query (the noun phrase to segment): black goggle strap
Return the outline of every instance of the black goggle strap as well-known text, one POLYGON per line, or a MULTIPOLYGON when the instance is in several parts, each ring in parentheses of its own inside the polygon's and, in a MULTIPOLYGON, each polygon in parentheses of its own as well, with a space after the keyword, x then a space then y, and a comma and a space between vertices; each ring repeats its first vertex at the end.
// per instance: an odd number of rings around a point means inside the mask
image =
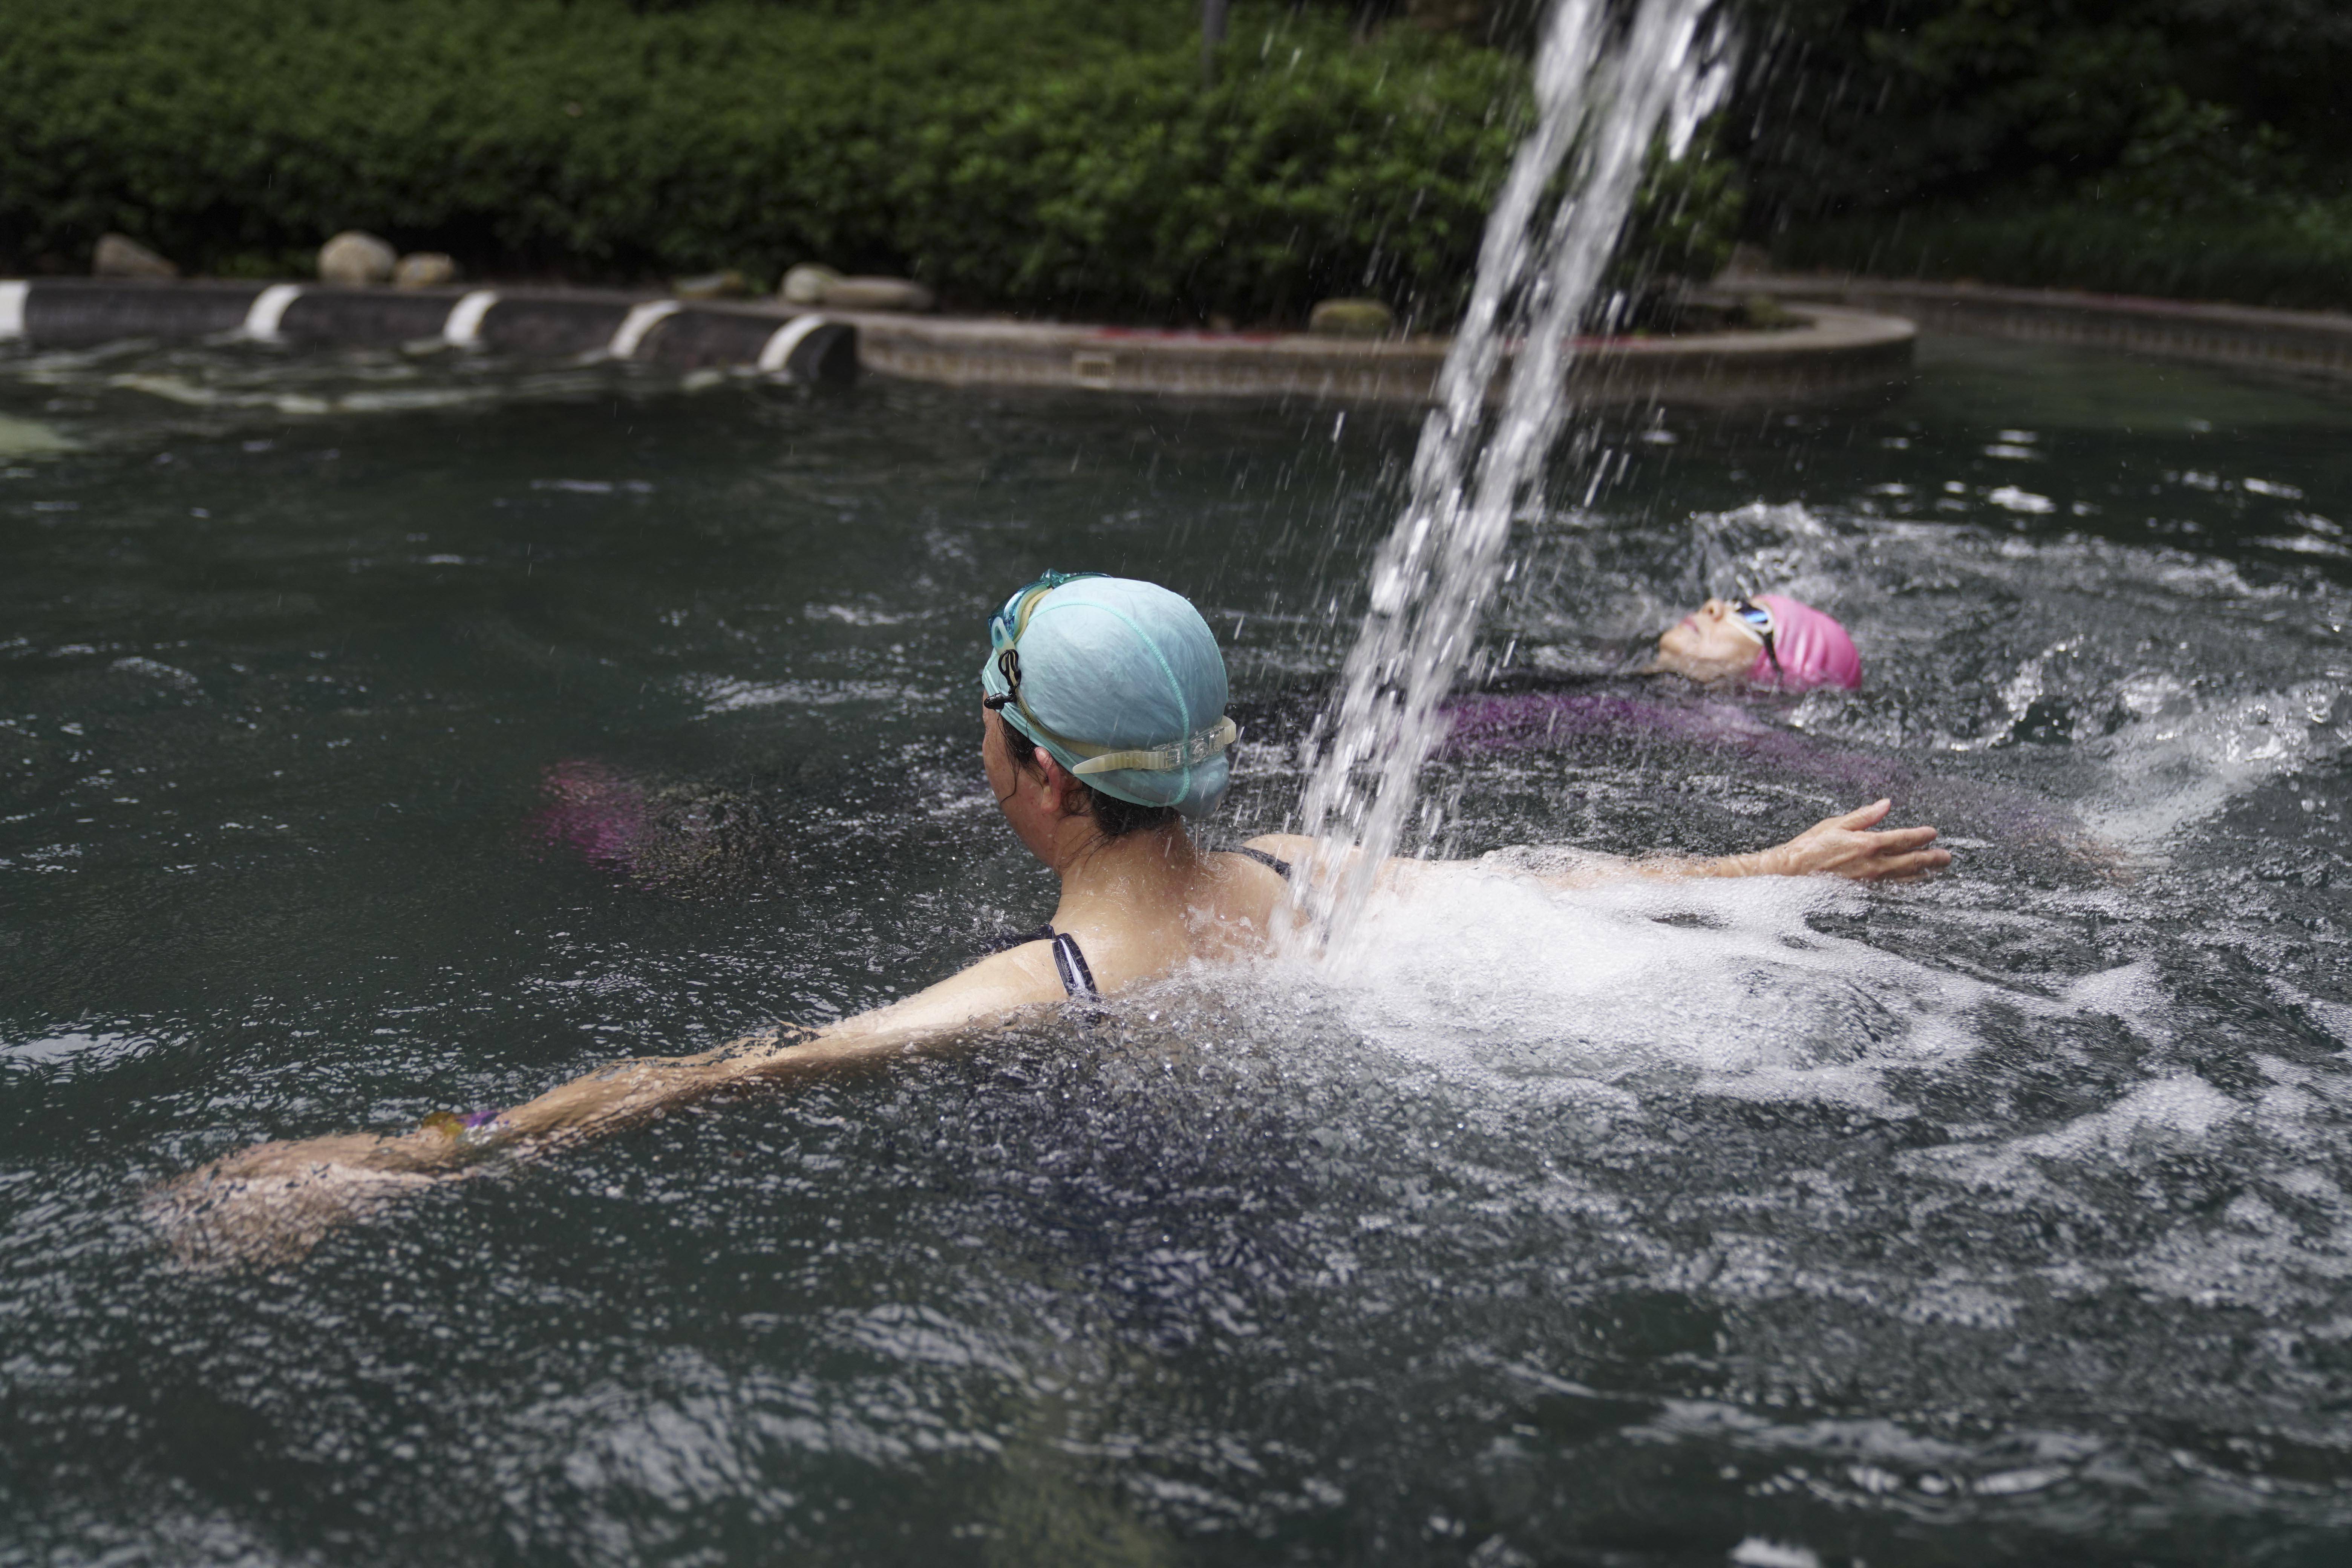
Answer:
POLYGON ((992 711, 999 711, 1017 702, 1020 676, 1019 659, 1016 648, 1005 647, 996 655, 997 668, 1008 685, 1005 693, 983 696, 983 707, 992 711))

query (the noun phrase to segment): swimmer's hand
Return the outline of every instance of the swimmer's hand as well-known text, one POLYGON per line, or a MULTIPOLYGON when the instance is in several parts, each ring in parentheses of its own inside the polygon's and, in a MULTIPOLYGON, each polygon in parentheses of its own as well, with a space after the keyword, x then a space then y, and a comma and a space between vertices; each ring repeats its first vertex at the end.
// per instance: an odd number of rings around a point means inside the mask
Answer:
POLYGON ((163 1230, 166 1245, 179 1262, 198 1268, 296 1262, 336 1226, 371 1215, 399 1196, 433 1184, 451 1172, 451 1139, 429 1131, 399 1138, 355 1135, 262 1143, 236 1152, 155 1190, 148 1201, 148 1213, 163 1230))
POLYGON ((503 1112, 478 1130, 453 1116, 437 1115, 404 1136, 344 1135, 255 1144, 155 1190, 146 1205, 168 1248, 184 1264, 204 1268, 298 1262, 338 1226, 366 1219, 413 1192, 485 1171, 484 1156, 497 1153, 499 1164, 546 1155, 578 1142, 628 1127, 734 1088, 782 1081, 814 1072, 883 1062, 929 1044, 952 1040, 956 1029, 984 1022, 1062 990, 1046 957, 1016 950, 989 960, 902 1003, 821 1031, 783 1024, 696 1056, 618 1060, 503 1112))
POLYGON ((709 1094, 785 1047, 785 1036, 773 1029, 698 1057, 620 1060, 501 1114, 478 1132, 453 1116, 438 1115, 405 1136, 353 1134, 260 1143, 235 1152, 156 1190, 146 1205, 171 1251, 185 1265, 206 1268, 297 1262, 335 1226, 369 1218, 399 1198, 443 1181, 478 1173, 485 1155, 496 1152, 520 1158, 550 1152, 577 1139, 617 1129, 709 1094))
POLYGON ((1874 831, 1891 811, 1892 801, 1883 798, 1854 811, 1828 818, 1784 844, 1752 855, 1727 857, 1719 875, 1807 875, 1826 873, 1858 880, 1912 879, 1950 865, 1950 851, 1932 846, 1937 832, 1932 826, 1874 831))

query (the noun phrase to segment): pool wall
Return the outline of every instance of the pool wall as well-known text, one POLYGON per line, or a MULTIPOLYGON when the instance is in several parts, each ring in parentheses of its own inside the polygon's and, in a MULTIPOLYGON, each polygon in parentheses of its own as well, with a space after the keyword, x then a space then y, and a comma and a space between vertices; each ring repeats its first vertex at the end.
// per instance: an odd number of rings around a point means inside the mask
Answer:
MULTIPOLYGON (((1297 396, 1345 401, 1430 402, 1452 340, 1434 336, 1368 341, 1302 334, 1212 333, 940 318, 857 316, 862 361, 877 372, 950 384, 1017 384, 1148 394, 1297 396)), ((1814 399, 1879 388, 1908 379, 1916 328, 1897 318, 1832 307, 1803 307, 1804 326, 1785 331, 1586 340, 1569 370, 1569 396, 1579 404, 1732 405, 1814 399)))
POLYGON ((446 344, 551 356, 605 355, 688 369, 719 365, 752 365, 803 382, 846 383, 858 370, 857 328, 832 315, 779 307, 691 302, 591 290, 467 289, 402 290, 236 280, 41 279, 0 281, 0 341, 17 337, 37 347, 84 347, 136 338, 192 339, 234 336, 294 344, 446 344))
MULTIPOLYGON (((805 381, 844 382, 863 370, 950 385, 1018 385, 1147 395, 1283 397, 1421 404, 1430 402, 1452 340, 1433 336, 1369 341, 1292 333, 1172 331, 966 318, 807 311, 765 303, 719 304, 589 290, 463 289, 412 291, 284 283, 43 279, 0 282, 0 341, 16 337, 40 347, 77 347, 136 338, 246 337, 296 344, 445 342, 534 355, 600 354, 687 368, 751 364, 805 381)), ((1908 379, 1916 328, 1902 318, 1830 306, 1800 306, 1797 329, 1665 338, 1598 338, 1583 342, 1569 373, 1570 398, 1580 404, 1737 405, 1816 400, 1882 388, 1908 379)))

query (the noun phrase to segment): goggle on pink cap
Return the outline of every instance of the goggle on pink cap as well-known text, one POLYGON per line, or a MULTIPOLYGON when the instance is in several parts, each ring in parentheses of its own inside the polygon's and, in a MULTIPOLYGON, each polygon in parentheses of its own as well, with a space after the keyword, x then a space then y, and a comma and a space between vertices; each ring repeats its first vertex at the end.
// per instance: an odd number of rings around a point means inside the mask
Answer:
POLYGON ((1859 652, 1843 626, 1825 613, 1783 595, 1761 595, 1734 601, 1734 620, 1762 644, 1748 676, 1752 682, 1775 684, 1783 690, 1801 691, 1826 686, 1855 690, 1863 683, 1859 652))

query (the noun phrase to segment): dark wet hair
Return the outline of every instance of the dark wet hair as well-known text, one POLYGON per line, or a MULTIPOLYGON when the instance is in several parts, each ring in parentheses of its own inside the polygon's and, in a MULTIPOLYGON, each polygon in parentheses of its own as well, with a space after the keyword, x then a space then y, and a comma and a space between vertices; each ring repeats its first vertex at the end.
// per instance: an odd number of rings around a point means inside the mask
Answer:
MULTIPOLYGON (((1113 841, 1137 832, 1155 830, 1178 822, 1181 814, 1172 805, 1154 805, 1134 803, 1106 794, 1077 779, 1087 803, 1084 814, 1092 820, 1101 838, 1113 841)), ((1045 776, 1034 742, 1006 722, 1000 712, 991 714, 1015 770, 1040 778, 1045 776)))

